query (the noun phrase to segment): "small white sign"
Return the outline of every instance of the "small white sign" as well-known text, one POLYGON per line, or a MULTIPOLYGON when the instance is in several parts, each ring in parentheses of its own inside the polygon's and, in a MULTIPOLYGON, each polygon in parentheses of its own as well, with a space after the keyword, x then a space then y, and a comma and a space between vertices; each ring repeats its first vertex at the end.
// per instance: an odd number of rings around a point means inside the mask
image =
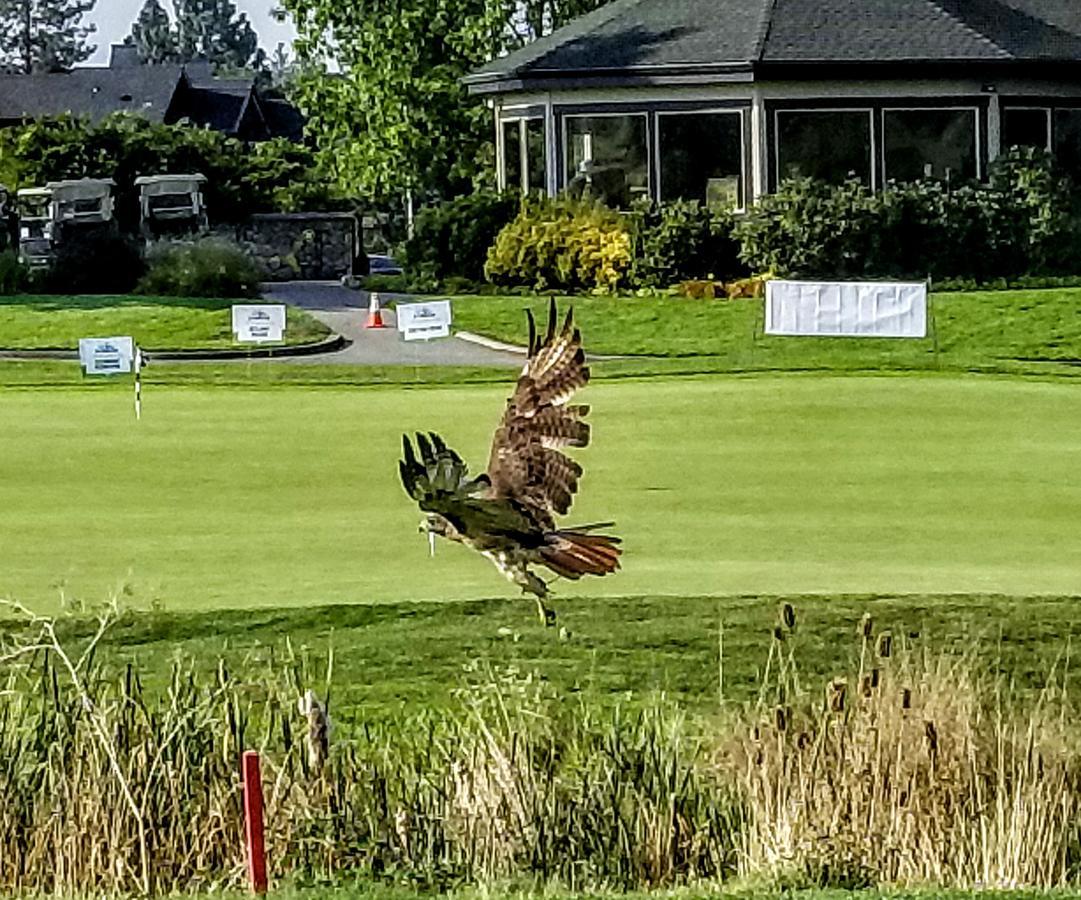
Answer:
POLYGON ((405 340, 424 340, 449 337, 452 318, 450 300, 423 302, 422 303, 396 304, 397 328, 405 340))
POLYGON ((79 340, 79 355, 80 363, 87 375, 128 373, 132 371, 132 365, 135 353, 134 342, 131 337, 110 337, 108 338, 85 338, 79 340))
POLYGON ((238 342, 266 342, 281 341, 286 327, 286 315, 285 306, 280 304, 243 304, 232 306, 232 330, 238 342))
POLYGON ((779 335, 888 337, 893 338, 924 338, 927 333, 927 285, 923 283, 849 282, 813 282, 770 280, 766 284, 765 333, 779 335))

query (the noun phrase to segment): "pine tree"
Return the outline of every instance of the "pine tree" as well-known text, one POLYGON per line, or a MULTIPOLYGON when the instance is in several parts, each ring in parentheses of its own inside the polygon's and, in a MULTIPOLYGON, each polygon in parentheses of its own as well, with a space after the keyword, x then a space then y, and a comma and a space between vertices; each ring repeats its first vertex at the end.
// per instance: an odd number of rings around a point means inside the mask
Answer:
POLYGON ((234 0, 173 0, 176 23, 176 39, 179 57, 184 61, 205 57, 217 69, 263 68, 266 54, 258 45, 258 38, 246 14, 238 13, 234 0))
POLYGON ((96 0, 0 0, 0 66, 8 70, 28 73, 66 70, 90 57, 97 47, 87 43, 88 36, 95 31, 94 25, 82 25, 83 16, 93 10, 96 0))
POLYGON ((158 64, 175 61, 178 57, 177 39, 169 15, 158 0, 146 0, 126 42, 136 47, 140 60, 145 63, 158 64))

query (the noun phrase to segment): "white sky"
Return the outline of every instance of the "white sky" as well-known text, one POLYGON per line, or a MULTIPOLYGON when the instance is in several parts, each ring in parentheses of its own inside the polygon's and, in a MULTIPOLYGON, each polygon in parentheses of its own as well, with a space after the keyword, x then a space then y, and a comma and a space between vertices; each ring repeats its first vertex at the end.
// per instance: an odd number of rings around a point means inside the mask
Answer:
MULTIPOLYGON (((90 42, 97 45, 97 50, 85 65, 99 65, 108 63, 109 47, 112 43, 120 43, 130 32, 131 27, 145 0, 97 0, 96 7, 85 19, 98 27, 90 42)), ((278 4, 277 0, 235 0, 238 10, 247 14, 260 39, 260 44, 269 56, 273 53, 279 42, 285 42, 288 47, 296 34, 290 21, 280 25, 271 17, 270 12, 278 4)), ((162 5, 171 12, 171 2, 163 0, 162 5)))

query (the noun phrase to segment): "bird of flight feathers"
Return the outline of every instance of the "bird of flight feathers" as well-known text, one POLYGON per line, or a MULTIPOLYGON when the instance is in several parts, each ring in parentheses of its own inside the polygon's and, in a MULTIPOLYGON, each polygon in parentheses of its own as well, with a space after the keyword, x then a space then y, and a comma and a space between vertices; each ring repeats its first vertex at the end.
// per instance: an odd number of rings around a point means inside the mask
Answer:
POLYGON ((576 391, 588 382, 589 372, 571 309, 558 332, 555 300, 551 300, 546 334, 540 338, 531 312, 527 311, 529 334, 528 357, 494 435, 487 471, 471 479, 465 462, 436 433, 416 433, 416 451, 408 435, 403 436, 404 458, 398 463, 403 487, 426 514, 420 529, 427 532, 434 551, 435 536, 463 543, 488 558, 508 579, 536 597, 539 615, 547 626, 555 623, 555 613, 544 603, 550 593, 548 585, 529 567, 542 565, 558 576, 576 580, 585 575, 604 575, 619 569, 620 538, 596 532, 612 526, 611 522, 559 529, 554 516, 567 514, 583 470, 562 451, 566 447, 584 447, 589 443, 588 406, 567 404, 576 391))

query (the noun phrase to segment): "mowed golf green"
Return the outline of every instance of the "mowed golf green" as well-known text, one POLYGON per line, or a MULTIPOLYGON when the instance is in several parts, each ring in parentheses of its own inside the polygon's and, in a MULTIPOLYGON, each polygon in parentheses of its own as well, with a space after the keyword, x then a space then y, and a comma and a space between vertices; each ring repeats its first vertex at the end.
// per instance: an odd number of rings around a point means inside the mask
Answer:
MULTIPOLYGON (((957 376, 785 376, 695 378, 596 383, 583 396, 593 406, 594 442, 576 455, 586 470, 569 523, 614 519, 625 542, 625 569, 613 577, 555 585, 558 597, 834 593, 924 593, 1081 594, 1081 387, 1064 382, 957 376)), ((104 391, 10 390, 0 394, 0 594, 51 609, 60 595, 94 602, 122 590, 135 605, 197 610, 500 597, 516 593, 483 558, 442 542, 433 561, 417 528, 421 514, 401 490, 396 469, 402 431, 436 430, 479 469, 508 390, 500 386, 249 391, 208 388, 159 388, 145 393, 143 421, 134 422, 129 389, 119 384, 104 391)))

